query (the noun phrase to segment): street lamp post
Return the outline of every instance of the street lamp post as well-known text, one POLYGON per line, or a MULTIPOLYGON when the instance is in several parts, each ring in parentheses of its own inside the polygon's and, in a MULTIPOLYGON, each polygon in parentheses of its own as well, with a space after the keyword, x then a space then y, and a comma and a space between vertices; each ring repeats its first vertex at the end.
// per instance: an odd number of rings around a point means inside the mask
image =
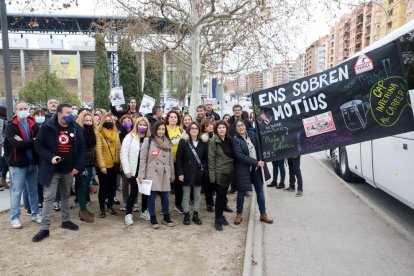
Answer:
POLYGON ((7 120, 11 120, 13 116, 13 112, 12 89, 11 75, 10 54, 8 32, 7 12, 6 7, 5 0, 0 0, 0 12, 1 22, 2 34, 3 56, 4 69, 5 83, 5 90, 7 113, 7 120))
POLYGON ((385 35, 387 35, 389 30, 388 23, 389 16, 389 12, 398 4, 405 0, 400 0, 396 2, 387 9, 382 5, 376 2, 372 1, 368 2, 374 4, 375 4, 381 8, 385 14, 385 35))

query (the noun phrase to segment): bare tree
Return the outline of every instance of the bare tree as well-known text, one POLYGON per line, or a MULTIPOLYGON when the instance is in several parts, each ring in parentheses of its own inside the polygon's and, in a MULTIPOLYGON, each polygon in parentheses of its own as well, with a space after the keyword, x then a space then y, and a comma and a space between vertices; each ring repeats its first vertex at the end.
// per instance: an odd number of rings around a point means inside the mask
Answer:
MULTIPOLYGON (((159 50, 173 54, 192 69, 192 83, 190 111, 193 115, 195 108, 201 101, 201 75, 206 74, 232 74, 245 70, 251 70, 266 66, 272 66, 275 60, 275 56, 285 54, 291 49, 293 38, 298 36, 305 22, 309 21, 314 14, 312 9, 315 3, 323 3, 327 6, 337 5, 343 0, 219 0, 114 0, 98 0, 111 6, 111 11, 115 11, 120 7, 122 15, 126 13, 130 16, 125 25, 123 30, 133 36, 136 47, 152 51, 159 50)), ((50 2, 78 2, 74 0, 51 0, 50 2)), ((46 0, 34 0, 37 2, 46 0)))
POLYGON ((272 65, 275 54, 282 54, 286 52, 288 43, 295 34, 295 26, 309 17, 308 6, 311 0, 277 0, 273 1, 257 0, 226 0, 220 1, 210 0, 115 0, 128 14, 136 20, 131 20, 127 29, 136 35, 135 43, 141 47, 166 50, 192 69, 192 82, 190 112, 194 113, 196 106, 200 103, 201 77, 203 73, 229 74, 263 65, 272 65), (154 32, 154 26, 162 31, 163 35, 149 35, 154 32))
POLYGON ((184 105, 184 102, 185 98, 189 91, 191 83, 191 68, 187 65, 176 59, 175 81, 176 87, 176 91, 172 91, 172 95, 177 98, 181 105, 184 105))

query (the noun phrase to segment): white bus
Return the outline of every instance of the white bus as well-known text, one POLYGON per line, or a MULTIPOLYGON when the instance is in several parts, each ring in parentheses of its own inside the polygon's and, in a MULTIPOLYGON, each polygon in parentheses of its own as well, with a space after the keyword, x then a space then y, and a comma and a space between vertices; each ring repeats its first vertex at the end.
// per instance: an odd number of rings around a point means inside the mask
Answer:
MULTIPOLYGON (((331 159, 334 169, 344 180, 349 181, 356 177, 360 177, 373 186, 382 190, 414 209, 414 131, 402 134, 392 136, 328 150, 327 155, 331 159)), ((354 55, 354 57, 358 55, 382 46, 391 41, 396 39, 400 39, 407 76, 407 80, 410 92, 411 103, 414 103, 414 21, 411 21, 393 32, 354 55)))

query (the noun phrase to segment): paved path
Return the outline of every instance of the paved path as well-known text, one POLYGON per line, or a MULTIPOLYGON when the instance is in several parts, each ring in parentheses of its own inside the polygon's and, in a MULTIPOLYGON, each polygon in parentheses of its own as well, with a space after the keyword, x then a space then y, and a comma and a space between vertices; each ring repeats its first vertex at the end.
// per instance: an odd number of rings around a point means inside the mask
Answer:
POLYGON ((10 209, 10 189, 6 189, 2 191, 0 191, 0 212, 2 212, 10 209))
POLYGON ((328 172, 308 154, 302 158, 302 172, 304 179, 304 195, 301 199, 294 197, 294 192, 282 191, 272 188, 267 188, 268 199, 267 203, 268 211, 275 220, 274 225, 265 225, 261 228, 256 227, 254 236, 264 236, 261 251, 256 248, 252 252, 261 252, 263 256, 260 260, 256 260, 261 269, 256 269, 254 275, 320 275, 414 275, 414 243, 407 239, 343 185, 340 180, 328 172))

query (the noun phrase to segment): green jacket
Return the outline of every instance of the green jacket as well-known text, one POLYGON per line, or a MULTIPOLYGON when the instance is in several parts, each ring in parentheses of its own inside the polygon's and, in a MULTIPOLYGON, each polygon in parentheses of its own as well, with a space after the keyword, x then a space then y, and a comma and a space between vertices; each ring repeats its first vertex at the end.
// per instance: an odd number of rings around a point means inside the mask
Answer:
POLYGON ((233 172, 234 168, 233 159, 229 157, 224 153, 220 143, 222 143, 221 139, 214 134, 214 138, 209 139, 208 148, 208 165, 209 177, 210 183, 215 183, 219 185, 226 186, 230 185, 232 181, 233 177, 233 172))

